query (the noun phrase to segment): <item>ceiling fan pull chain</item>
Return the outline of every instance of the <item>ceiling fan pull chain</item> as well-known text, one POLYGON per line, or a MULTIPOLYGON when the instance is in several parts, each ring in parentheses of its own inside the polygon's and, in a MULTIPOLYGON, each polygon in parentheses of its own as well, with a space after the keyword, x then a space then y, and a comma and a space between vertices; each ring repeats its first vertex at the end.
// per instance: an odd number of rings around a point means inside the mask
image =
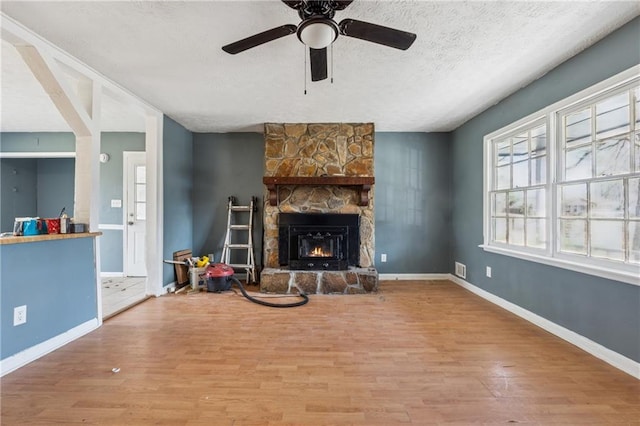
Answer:
POLYGON ((307 92, 307 50, 309 50, 305 47, 303 48, 304 54, 304 93, 306 96, 307 92))
POLYGON ((333 42, 330 46, 331 56, 331 84, 333 84, 334 66, 333 46, 333 42))

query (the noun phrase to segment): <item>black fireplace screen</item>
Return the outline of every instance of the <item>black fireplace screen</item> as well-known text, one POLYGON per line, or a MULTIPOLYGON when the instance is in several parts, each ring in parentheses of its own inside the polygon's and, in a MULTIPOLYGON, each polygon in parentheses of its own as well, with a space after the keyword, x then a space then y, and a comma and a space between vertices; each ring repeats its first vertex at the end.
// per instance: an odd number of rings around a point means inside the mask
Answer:
POLYGON ((355 214, 318 214, 280 213, 279 218, 279 264, 294 270, 346 270, 350 266, 359 266, 359 216, 355 214))

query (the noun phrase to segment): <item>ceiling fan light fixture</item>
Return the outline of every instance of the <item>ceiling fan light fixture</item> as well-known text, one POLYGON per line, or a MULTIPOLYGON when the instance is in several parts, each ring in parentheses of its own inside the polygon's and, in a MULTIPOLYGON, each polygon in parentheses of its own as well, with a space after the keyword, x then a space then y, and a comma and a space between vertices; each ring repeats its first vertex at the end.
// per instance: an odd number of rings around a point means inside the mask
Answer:
POLYGON ((307 47, 315 49, 322 49, 331 45, 338 35, 338 28, 334 21, 324 18, 312 19, 305 20, 299 27, 297 33, 298 37, 307 47))

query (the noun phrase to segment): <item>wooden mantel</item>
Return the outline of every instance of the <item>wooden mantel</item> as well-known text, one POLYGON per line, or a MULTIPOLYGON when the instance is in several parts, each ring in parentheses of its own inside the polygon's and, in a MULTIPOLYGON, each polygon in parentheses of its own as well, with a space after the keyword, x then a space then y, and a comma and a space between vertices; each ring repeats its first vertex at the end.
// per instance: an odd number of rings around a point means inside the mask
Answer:
POLYGON ((359 194, 359 206, 367 206, 369 202, 369 192, 376 179, 373 177, 343 176, 329 176, 301 177, 263 176, 263 182, 269 191, 269 201, 271 206, 276 206, 278 203, 277 190, 279 185, 293 185, 336 186, 355 187, 359 194))

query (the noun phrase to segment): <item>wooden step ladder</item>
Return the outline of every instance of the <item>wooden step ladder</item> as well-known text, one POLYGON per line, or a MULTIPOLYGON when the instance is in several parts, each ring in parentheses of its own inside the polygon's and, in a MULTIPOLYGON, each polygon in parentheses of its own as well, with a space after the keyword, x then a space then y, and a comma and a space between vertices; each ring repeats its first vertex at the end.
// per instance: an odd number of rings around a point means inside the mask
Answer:
POLYGON ((228 199, 228 217, 226 234, 221 258, 222 262, 236 269, 244 269, 246 272, 246 283, 256 283, 256 272, 253 245, 253 226, 254 212, 257 211, 257 201, 256 197, 251 197, 250 205, 247 206, 237 205, 235 197, 231 196, 228 199), (231 252, 235 250, 246 250, 246 263, 231 263, 231 252), (242 231, 247 233, 247 241, 238 242, 234 235, 234 231, 242 231), (248 213, 248 222, 240 223, 238 217, 244 213, 248 213))

